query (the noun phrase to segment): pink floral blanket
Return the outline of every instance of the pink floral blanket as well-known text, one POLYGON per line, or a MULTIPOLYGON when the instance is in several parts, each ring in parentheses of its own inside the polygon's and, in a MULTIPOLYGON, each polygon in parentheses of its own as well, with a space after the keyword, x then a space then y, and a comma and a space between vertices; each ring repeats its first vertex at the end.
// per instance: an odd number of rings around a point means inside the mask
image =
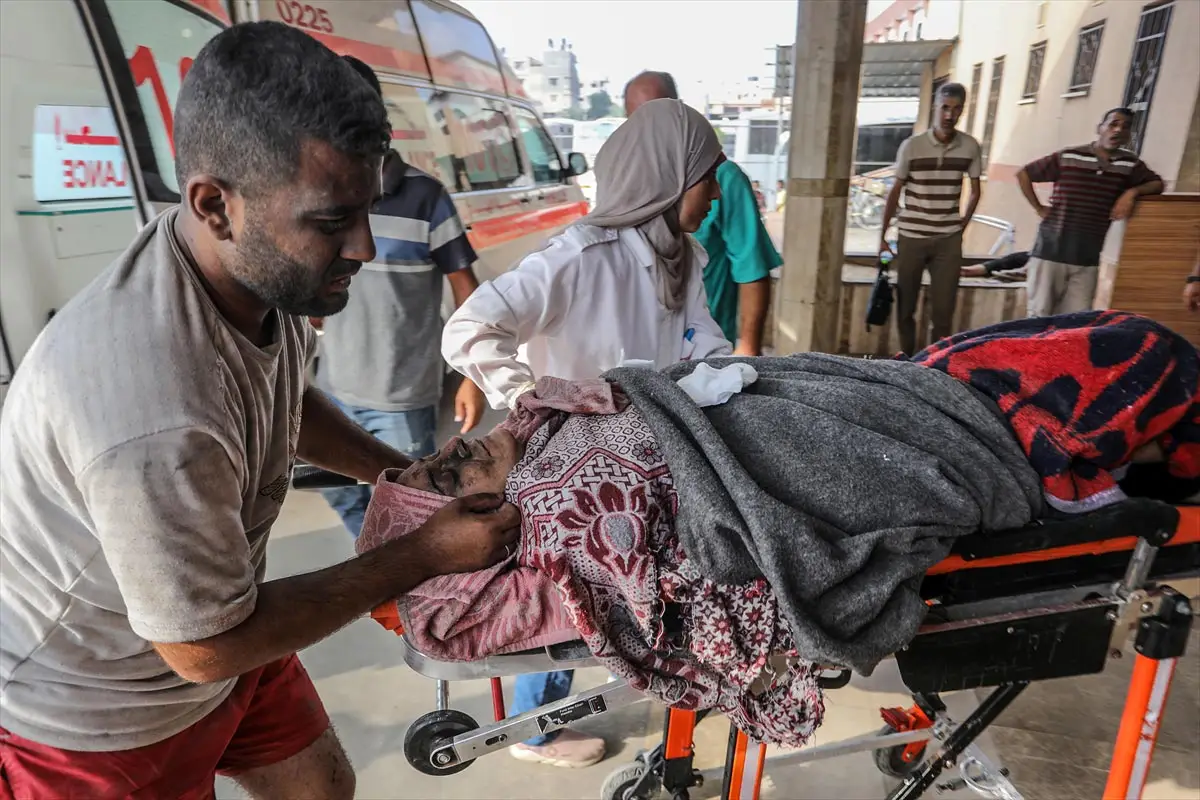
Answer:
MULTIPOLYGON (((408 633, 434 657, 475 658, 520 648, 562 634, 564 617, 571 638, 581 638, 602 665, 635 688, 679 709, 716 708, 756 740, 802 746, 820 723, 824 708, 813 665, 793 659, 779 673, 771 673, 768 658, 794 652, 788 628, 765 581, 722 587, 704 579, 682 549, 673 529, 678 503, 673 480, 654 437, 641 415, 604 381, 566 382, 543 378, 532 395, 521 399, 505 426, 527 441, 526 455, 509 476, 505 496, 522 511, 522 542, 513 562, 467 576, 447 576, 426 584, 400 603, 408 633)), ((381 483, 364 523, 363 548, 390 536, 387 529, 407 529, 413 520, 399 520, 407 491, 381 483)))

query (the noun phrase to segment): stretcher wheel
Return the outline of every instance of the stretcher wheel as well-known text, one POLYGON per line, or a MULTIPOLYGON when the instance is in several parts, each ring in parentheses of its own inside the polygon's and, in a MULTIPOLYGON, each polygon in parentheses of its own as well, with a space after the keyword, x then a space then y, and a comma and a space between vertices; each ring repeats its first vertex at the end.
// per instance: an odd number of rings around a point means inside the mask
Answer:
POLYGON ((450 741, 456 736, 478 729, 479 725, 474 719, 465 713, 454 710, 440 710, 428 713, 417 719, 407 730, 403 746, 405 757, 414 768, 427 775, 436 776, 452 775, 462 771, 472 764, 473 760, 452 764, 445 767, 437 767, 431 760, 434 751, 441 745, 450 741))
POLYGON ((640 762, 624 765, 609 775, 602 787, 600 794, 600 800, 651 800, 657 796, 659 788, 657 778, 653 777, 646 781, 642 790, 637 795, 631 794, 631 790, 638 784, 647 769, 646 763, 640 762))
MULTIPOLYGON (((885 775, 896 778, 905 778, 917 771, 923 763, 926 751, 926 744, 921 742, 919 746, 906 745, 902 744, 873 751, 874 762, 878 770, 885 775), (905 760, 904 756, 906 749, 910 748, 910 760, 905 760)), ((897 733, 896 729, 890 726, 884 726, 879 733, 883 735, 897 733)))

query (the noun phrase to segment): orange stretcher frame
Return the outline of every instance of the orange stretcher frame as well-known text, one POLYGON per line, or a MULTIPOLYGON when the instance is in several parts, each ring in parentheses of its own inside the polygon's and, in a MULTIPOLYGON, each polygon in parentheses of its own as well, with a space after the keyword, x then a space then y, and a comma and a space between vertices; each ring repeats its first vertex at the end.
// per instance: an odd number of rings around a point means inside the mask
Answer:
MULTIPOLYGON (((1155 659, 1138 653, 1136 657, 1110 765, 1109 776, 1101 800, 1141 800, 1157 740, 1161 720, 1177 663, 1177 658, 1155 659)), ((1131 536, 996 557, 968 560, 956 555, 948 557, 931 568, 927 574, 936 575, 966 570, 1041 563, 1075 557, 1133 551, 1140 539, 1131 536)), ((737 730, 732 732, 721 800, 759 800, 763 773, 767 762, 765 745, 737 730)), ((1200 544, 1200 506, 1180 506, 1178 524, 1168 547, 1200 544)), ((685 734, 690 737, 695 723, 695 713, 670 710, 668 724, 673 739, 680 740, 685 734)), ((925 726, 933 726, 918 706, 904 712, 925 718, 925 726)))

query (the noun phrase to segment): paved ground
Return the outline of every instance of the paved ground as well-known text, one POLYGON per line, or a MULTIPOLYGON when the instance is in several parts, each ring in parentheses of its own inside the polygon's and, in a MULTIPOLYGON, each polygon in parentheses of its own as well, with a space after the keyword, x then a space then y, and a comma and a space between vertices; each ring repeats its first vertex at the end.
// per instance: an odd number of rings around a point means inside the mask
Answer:
MULTIPOLYGON (((455 777, 433 778, 416 773, 406 762, 401 750, 408 724, 434 707, 433 683, 401 665, 395 637, 370 620, 361 620, 302 654, 359 775, 359 799, 370 800, 595 800, 606 776, 660 736, 662 709, 647 702, 621 710, 583 726, 608 740, 611 757, 587 770, 567 771, 524 764, 502 753, 486 757, 455 777)), ((981 741, 986 753, 1004 762, 1027 800, 1099 800, 1132 661, 1130 653, 1099 676, 1034 685, 1011 707, 981 741)), ((1189 652, 1179 670, 1144 800, 1200 800, 1200 632, 1194 632, 1189 652)), ((268 566, 272 578, 316 569, 352 555, 350 539, 318 494, 292 492, 269 546, 268 566)), ((857 754, 799 767, 767 769, 762 800, 879 800, 892 784, 876 771, 869 754, 857 754)), ((856 678, 848 688, 828 694, 826 720, 814 743, 820 744, 877 730, 880 707, 908 703, 893 662, 885 662, 871 679, 856 678)), ((702 769, 722 764, 729 728, 723 718, 711 718, 701 725, 697 735, 697 766, 702 769)), ((491 713, 489 685, 481 681, 451 685, 451 705, 485 722, 491 713)), ((952 712, 963 719, 978 701, 972 692, 946 698, 952 712)), ((577 689, 600 685, 607 677, 604 670, 590 669, 576 673, 577 689)), ((712 783, 692 796, 697 800, 720 797, 720 787, 712 783)), ((222 782, 218 797, 237 798, 236 788, 222 782)), ((975 795, 962 791, 928 796, 948 800, 975 795)), ((498 419, 493 412, 481 428, 498 419)), ((505 685, 511 699, 511 679, 505 685)))

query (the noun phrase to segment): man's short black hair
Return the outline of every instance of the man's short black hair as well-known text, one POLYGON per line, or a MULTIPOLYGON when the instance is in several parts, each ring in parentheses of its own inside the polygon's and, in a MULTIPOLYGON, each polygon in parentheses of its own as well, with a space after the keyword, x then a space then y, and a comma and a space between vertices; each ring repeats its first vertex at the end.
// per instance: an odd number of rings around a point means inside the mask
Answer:
POLYGON ((377 95, 382 96, 382 88, 377 76, 371 67, 356 57, 349 55, 343 55, 342 58, 361 76, 366 80, 373 89, 377 95))
POLYGON ((1101 120, 1101 125, 1107 122, 1112 115, 1118 113, 1123 115, 1132 121, 1135 116, 1135 112, 1131 109, 1127 107, 1117 107, 1109 110, 1104 114, 1101 120))
POLYGON ((957 99, 965 104, 967 95, 966 87, 959 83, 947 83, 940 86, 935 96, 939 97, 957 99))
POLYGON ((629 86, 635 82, 645 78, 652 78, 658 81, 666 98, 678 100, 679 98, 677 87, 672 75, 667 72, 646 70, 633 77, 625 86, 625 91, 627 94, 629 86))
POLYGON ((312 37, 277 21, 239 23, 213 37, 201 50, 183 82, 178 99, 174 125, 177 179, 181 193, 190 177, 207 172, 243 193, 261 191, 293 180, 298 169, 302 144, 310 138, 327 143, 348 156, 367 158, 384 154, 390 143, 390 128, 383 102, 343 59, 312 37))

